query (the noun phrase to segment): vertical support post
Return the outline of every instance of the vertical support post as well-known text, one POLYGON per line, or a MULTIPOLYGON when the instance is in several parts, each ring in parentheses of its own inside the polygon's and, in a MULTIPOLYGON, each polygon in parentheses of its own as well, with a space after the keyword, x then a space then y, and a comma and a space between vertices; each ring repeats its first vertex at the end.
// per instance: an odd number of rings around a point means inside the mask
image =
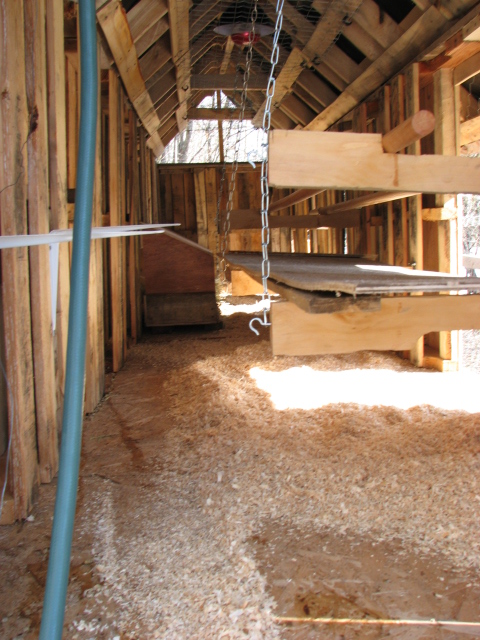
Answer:
MULTIPOLYGON (((48 111, 48 150, 50 209, 50 225, 52 229, 68 229, 67 198, 67 151, 65 63, 64 40, 64 17, 63 4, 55 0, 46 0, 46 35, 47 57, 48 111)), ((70 285, 69 281, 70 263, 68 243, 59 243, 59 272, 57 298, 56 339, 56 388, 57 422, 60 426, 63 411, 68 323, 68 312, 70 285)))
MULTIPOLYGON (((409 221, 408 233, 409 251, 409 263, 415 269, 419 270, 423 269, 423 231, 422 208, 422 196, 418 195, 408 199, 409 221)), ((420 107, 419 64, 415 63, 410 66, 405 75, 406 87, 405 95, 406 103, 406 118, 410 117, 419 111, 420 107)), ((414 348, 410 350, 410 359, 412 363, 419 367, 423 365, 424 355, 424 340, 423 336, 417 342, 414 348)), ((414 155, 421 155, 421 143, 418 141, 408 147, 407 152, 414 155)))
MULTIPOLYGON (((435 153, 445 155, 457 155, 457 141, 456 137, 457 123, 457 115, 455 105, 455 91, 453 73, 453 69, 439 69, 434 75, 434 103, 435 125, 434 137, 435 153)), ((454 220, 438 221, 438 240, 439 270, 448 273, 456 273, 457 267, 457 222, 454 220)), ((458 361, 458 344, 459 336, 458 332, 439 332, 439 354, 442 359, 458 361)), ((454 196, 452 195, 436 194, 436 207, 444 207, 454 196)))
MULTIPOLYGON (((1 268, 5 340, 5 368, 11 391, 8 398, 8 413, 12 416, 11 447, 12 463, 10 476, 14 498, 14 514, 16 519, 25 518, 31 506, 33 490, 38 481, 37 450, 34 402, 30 296, 29 291, 29 261, 27 248, 5 250, 1 252, 1 268)), ((10 0, 0 3, 0 91, 1 98, 0 107, 0 155, 2 159, 0 166, 0 230, 2 235, 19 235, 27 233, 27 149, 27 138, 31 132, 27 107, 25 79, 24 5, 23 0, 10 0)))
MULTIPOLYGON (((122 182, 121 176, 123 169, 121 161, 121 120, 123 116, 121 97, 121 88, 115 71, 109 70, 109 174, 110 178, 109 189, 110 215, 110 226, 117 226, 122 224, 121 186, 122 182)), ((124 342, 124 322, 123 276, 122 269, 123 261, 122 238, 111 238, 110 243, 111 304, 113 363, 113 371, 118 372, 124 364, 125 357, 124 342)))
MULTIPOLYGON (((58 447, 55 384, 54 350, 52 326, 50 270, 48 245, 29 248, 30 280, 30 293, 32 308, 32 327, 34 368, 35 402, 40 481, 45 483, 51 481, 58 469, 58 447)), ((48 149, 46 75, 45 0, 25 0, 24 8, 25 24, 27 105, 32 129, 27 142, 28 160, 28 227, 31 234, 46 234, 50 231, 48 207, 48 149)))

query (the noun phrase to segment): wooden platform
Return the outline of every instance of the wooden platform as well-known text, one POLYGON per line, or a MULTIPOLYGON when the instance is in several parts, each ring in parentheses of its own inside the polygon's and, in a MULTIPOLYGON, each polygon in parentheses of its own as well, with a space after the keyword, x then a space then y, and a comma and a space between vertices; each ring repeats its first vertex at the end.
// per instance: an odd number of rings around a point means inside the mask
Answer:
MULTIPOLYGON (((379 295, 395 293, 432 292, 444 292, 465 290, 480 291, 480 278, 469 278, 428 271, 415 271, 407 268, 382 265, 373 261, 358 257, 310 254, 270 254, 270 275, 272 280, 302 291, 319 292, 337 292, 352 295, 379 295)), ((254 278, 261 277, 261 255, 250 253, 230 253, 227 257, 230 266, 241 268, 254 278)))
MULTIPOLYGON (((281 295, 287 301, 273 302, 271 313, 271 342, 274 355, 320 355, 332 353, 346 353, 364 350, 411 350, 421 336, 434 331, 450 331, 460 329, 480 329, 480 295, 447 295, 452 292, 480 291, 480 278, 467 278, 432 272, 424 272, 385 266, 360 257, 275 254, 271 256, 269 288, 281 295)), ((239 254, 228 254, 230 268, 241 268, 258 281, 261 279, 261 256, 257 254, 239 254)))

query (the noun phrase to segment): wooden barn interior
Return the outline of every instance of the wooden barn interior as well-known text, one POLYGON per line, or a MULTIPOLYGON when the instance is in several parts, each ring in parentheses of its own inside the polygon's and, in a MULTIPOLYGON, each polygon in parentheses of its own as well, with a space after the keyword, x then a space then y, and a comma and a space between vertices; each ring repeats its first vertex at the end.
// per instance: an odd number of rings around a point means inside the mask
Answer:
MULTIPOLYGON (((244 377, 263 366, 280 375, 281 367, 317 368, 322 371, 386 368, 432 379, 445 396, 455 396, 456 380, 462 373, 462 331, 480 329, 480 278, 474 277, 480 258, 463 251, 463 194, 480 195, 480 2, 469 0, 78 0, 1 0, 0 135, 1 312, 0 317, 0 453, 2 562, 6 573, 18 539, 42 522, 41 558, 19 552, 16 578, 3 574, 3 587, 37 581, 30 609, 0 608, 4 637, 33 638, 38 631, 63 430, 69 427, 64 412, 73 234, 75 239, 79 187, 82 104, 81 31, 79 15, 84 5, 95 4, 96 123, 83 404, 86 431, 81 467, 80 502, 99 524, 110 506, 91 506, 85 478, 96 477, 108 496, 121 489, 124 477, 101 471, 102 456, 133 464, 129 482, 148 488, 148 474, 168 475, 169 457, 154 474, 145 448, 165 446, 142 428, 149 410, 181 430, 208 406, 222 416, 178 437, 185 448, 172 463, 171 491, 196 447, 215 460, 212 444, 238 411, 249 405, 244 377), (214 162, 184 161, 176 155, 192 122, 209 123, 203 146, 214 144, 214 162), (229 123, 249 121, 266 135, 263 143, 238 160, 238 141, 226 138, 229 123), (126 408, 137 399, 143 406, 128 424, 104 415, 120 387, 127 395, 126 408), (206 364, 209 358, 225 366, 248 353, 255 365, 233 364, 227 391, 206 364), (116 427, 132 457, 107 452, 116 427), (245 304, 252 304, 250 315, 223 316, 225 307, 245 304), (163 373, 158 390, 152 381, 155 369, 163 373), (173 161, 161 159, 177 143, 173 161), (247 329, 252 316, 258 332, 258 338, 247 329), (139 386, 135 393, 128 385, 134 378, 139 386)), ((88 584, 67 607, 64 638, 237 638, 386 637, 393 633, 384 618, 416 618, 415 611, 376 606, 372 594, 362 600, 329 583, 327 598, 349 602, 350 610, 304 604, 316 593, 306 576, 310 549, 303 555, 302 591, 282 619, 271 598, 281 601, 289 579, 277 568, 261 579, 275 558, 247 552, 244 541, 281 540, 286 554, 294 555, 294 528, 282 514, 264 535, 252 526, 239 541, 240 559, 256 593, 224 601, 221 616, 209 600, 173 622, 165 608, 156 619, 136 603, 133 587, 124 618, 106 606, 101 628, 85 610, 95 608, 92 588, 108 589, 107 552, 98 542, 95 553, 74 541, 72 584, 88 584), (319 631, 314 622, 328 618, 352 619, 343 630, 328 624, 319 631), (378 621, 362 627, 358 619, 378 621)), ((438 544, 462 574, 462 602, 455 610, 419 613, 423 619, 453 617, 449 629, 401 627, 403 638, 478 637, 480 625, 479 503, 478 488, 468 497, 460 488, 452 499, 478 533, 475 544, 447 510, 431 535, 411 533, 406 546, 438 544)), ((456 472, 462 487, 478 481, 480 411, 458 408, 427 414, 409 408, 410 431, 398 416, 406 456, 420 466, 426 439, 449 470, 449 488, 456 472), (424 443, 409 446, 411 431, 424 443)), ((259 443, 259 464, 252 448, 267 423, 281 443, 280 419, 256 390, 249 409, 261 427, 234 447, 237 425, 221 446, 248 451, 249 487, 261 487, 284 453, 274 463, 259 443)), ((285 471, 285 482, 308 521, 294 524, 326 555, 322 531, 344 529, 335 518, 323 525, 310 507, 320 494, 285 471)), ((357 531, 366 558, 372 546, 385 544, 385 558, 398 552, 387 546, 399 539, 398 528, 359 519, 357 531)), ((304 429, 314 448, 344 442, 332 427, 331 442, 318 445, 315 430, 304 429)), ((339 493, 338 508, 349 533, 347 501, 339 493)), ((422 481, 420 468, 403 470, 411 485, 422 481)), ((391 478, 406 492, 400 467, 384 473, 391 478)), ((368 412, 373 425, 378 417, 395 430, 395 417, 368 412)), ((144 521, 147 537, 134 538, 148 544, 148 510, 134 517, 144 521)), ((129 527, 124 521, 119 540, 128 547, 129 527)), ((332 400, 331 410, 343 415, 343 400, 332 400)), ((284 442, 300 461, 306 450, 284 442)), ((219 487, 226 472, 211 466, 219 487)), ((348 558, 346 537, 335 552, 348 558)), ((135 513, 137 499, 128 497, 128 511, 135 513)), ((352 419, 360 421, 361 394, 352 419)), ((217 499, 206 494, 206 510, 217 499)), ((79 515, 83 532, 88 515, 79 515)))

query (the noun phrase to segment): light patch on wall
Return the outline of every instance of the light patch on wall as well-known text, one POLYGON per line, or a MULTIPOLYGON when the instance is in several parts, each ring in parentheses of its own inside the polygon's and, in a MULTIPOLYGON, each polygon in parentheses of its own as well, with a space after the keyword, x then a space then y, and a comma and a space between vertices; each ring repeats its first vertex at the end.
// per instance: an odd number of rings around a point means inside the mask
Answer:
POLYGON ((426 372, 401 372, 386 370, 360 369, 332 372, 315 370, 308 366, 300 366, 277 372, 267 371, 257 367, 252 368, 249 373, 259 388, 269 394, 276 410, 297 409, 313 410, 331 404, 347 404, 352 403, 367 406, 390 406, 406 409, 422 405, 428 405, 447 410, 461 410, 471 413, 480 413, 480 376, 469 372, 448 373, 426 372))

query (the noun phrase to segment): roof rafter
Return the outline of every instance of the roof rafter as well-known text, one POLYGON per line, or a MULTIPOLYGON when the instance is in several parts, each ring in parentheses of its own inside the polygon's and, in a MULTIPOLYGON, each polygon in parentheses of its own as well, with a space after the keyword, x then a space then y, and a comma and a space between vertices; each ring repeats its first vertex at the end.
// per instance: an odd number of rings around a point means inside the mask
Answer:
POLYGON ((150 136, 148 143, 157 157, 162 154, 164 146, 158 132, 160 123, 141 73, 135 48, 132 38, 126 14, 119 0, 110 0, 97 11, 97 19, 109 46, 116 65, 128 95, 140 120, 150 136))
POLYGON ((190 85, 190 68, 191 64, 189 34, 189 0, 168 0, 169 9, 170 37, 172 57, 176 69, 177 91, 179 103, 179 107, 176 112, 177 125, 180 132, 187 126, 187 119, 188 101, 191 92, 190 85))

